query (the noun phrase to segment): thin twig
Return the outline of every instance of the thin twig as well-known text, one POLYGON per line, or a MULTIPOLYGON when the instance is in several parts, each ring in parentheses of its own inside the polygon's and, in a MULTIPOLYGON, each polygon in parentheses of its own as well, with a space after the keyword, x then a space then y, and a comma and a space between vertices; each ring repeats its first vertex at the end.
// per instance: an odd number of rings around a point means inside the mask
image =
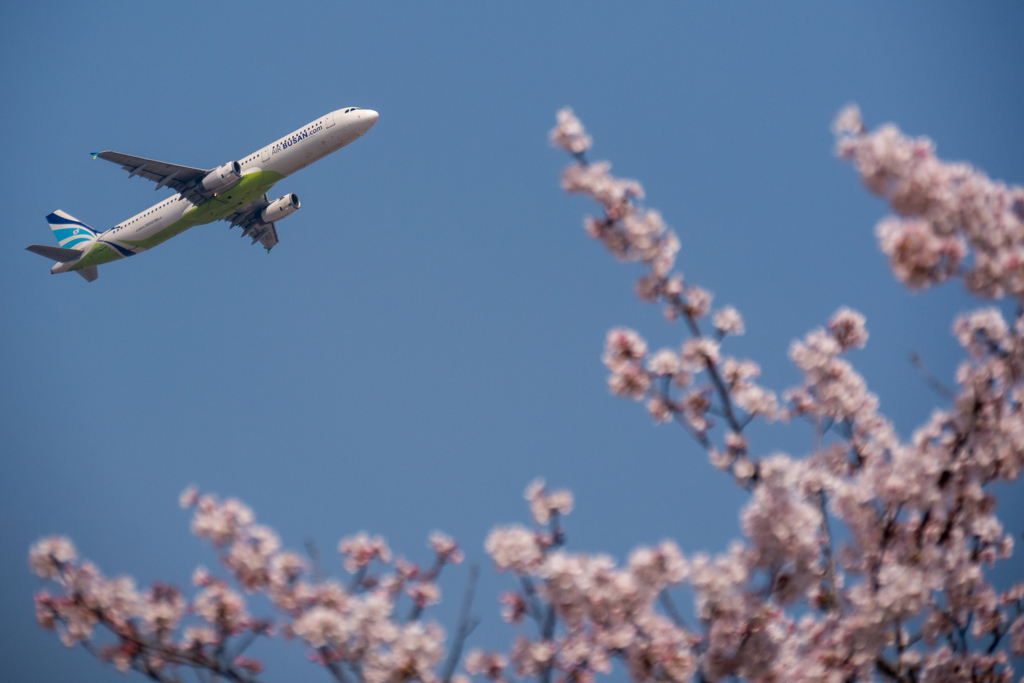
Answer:
POLYGON ((668 615, 677 626, 689 630, 689 628, 680 612, 666 589, 663 589, 659 594, 659 600, 662 606, 668 615))
POLYGON ((955 392, 940 381, 930 372, 919 355, 916 351, 912 351, 909 355, 909 361, 915 367, 925 380, 929 387, 934 391, 945 398, 950 401, 954 401, 956 397, 955 392))
POLYGON ((248 647, 253 643, 260 634, 258 631, 250 631, 241 641, 233 653, 230 654, 228 660, 230 662, 234 661, 239 655, 243 654, 248 647))
POLYGON ((350 593, 356 593, 361 586, 367 572, 368 565, 364 565, 357 570, 350 583, 348 591, 350 593))
MULTIPOLYGON (((708 359, 705 364, 709 375, 717 391, 725 413, 725 416, 730 426, 735 433, 740 434, 743 428, 737 419, 728 390, 717 369, 717 366, 708 359)), ((696 320, 690 312, 684 310, 684 315, 693 336, 697 338, 702 338, 703 336, 696 320)))
POLYGON ((712 445, 710 441, 704 433, 697 430, 692 426, 681 411, 675 410, 673 412, 677 423, 681 425, 687 432, 690 436, 706 449, 710 449, 712 445))
MULTIPOLYGON (((554 604, 549 604, 543 625, 542 632, 542 639, 546 641, 552 640, 557 621, 555 608, 554 604)), ((539 677, 540 683, 550 683, 554 660, 549 660, 542 670, 539 677)))
POLYGON ((906 680, 899 672, 896 668, 883 657, 879 656, 876 660, 876 667, 878 671, 891 680, 903 683, 906 680))
POLYGON ((818 498, 819 509, 822 517, 822 530, 824 537, 823 551, 826 559, 826 578, 829 584, 829 601, 826 606, 826 610, 833 605, 842 612, 842 604, 839 598, 835 570, 835 563, 833 549, 833 540, 829 525, 826 495, 824 491, 819 491, 818 498))
POLYGON ((444 668, 442 678, 443 683, 449 683, 458 664, 465 641, 479 622, 471 616, 471 609, 475 591, 475 586, 479 572, 479 566, 474 563, 469 570, 469 576, 464 594, 456 636, 444 668))
MULTIPOLYGON (((439 556, 430 571, 425 575, 423 581, 426 582, 436 581, 445 565, 445 561, 439 556)), ((419 619, 425 606, 421 605, 415 601, 407 618, 407 622, 413 622, 419 619)))
POLYGON ((535 588, 532 582, 528 576, 521 576, 521 582, 528 600, 528 606, 530 611, 530 615, 534 618, 540 628, 542 617, 542 613, 535 588))
POLYGON ((318 584, 323 581, 323 577, 320 552, 318 547, 313 540, 309 540, 304 543, 311 561, 314 582, 318 584))
POLYGON ((329 658, 329 652, 325 646, 318 649, 324 660, 326 668, 339 683, 349 683, 348 678, 343 669, 338 662, 329 658))

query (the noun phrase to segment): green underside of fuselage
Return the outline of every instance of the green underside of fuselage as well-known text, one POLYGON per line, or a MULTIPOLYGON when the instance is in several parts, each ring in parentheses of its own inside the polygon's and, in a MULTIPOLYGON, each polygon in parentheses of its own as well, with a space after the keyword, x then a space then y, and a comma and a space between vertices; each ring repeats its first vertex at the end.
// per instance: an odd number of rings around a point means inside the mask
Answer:
MULTIPOLYGON (((245 175, 237 185, 222 194, 215 196, 196 206, 181 218, 148 238, 141 240, 116 240, 120 243, 148 250, 195 226, 209 223, 222 219, 252 202, 268 191, 285 176, 275 171, 260 171, 245 175)), ((98 241, 70 270, 75 270, 98 265, 125 258, 116 250, 98 241)))

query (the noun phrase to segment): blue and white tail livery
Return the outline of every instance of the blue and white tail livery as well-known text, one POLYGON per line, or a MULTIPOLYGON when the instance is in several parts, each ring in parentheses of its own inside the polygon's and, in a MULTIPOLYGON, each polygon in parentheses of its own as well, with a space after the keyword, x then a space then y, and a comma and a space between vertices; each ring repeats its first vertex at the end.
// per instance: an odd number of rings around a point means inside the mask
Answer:
POLYGON ((45 217, 52 230, 60 248, 71 248, 85 246, 86 242, 96 241, 97 233, 92 228, 61 210, 57 210, 45 217))

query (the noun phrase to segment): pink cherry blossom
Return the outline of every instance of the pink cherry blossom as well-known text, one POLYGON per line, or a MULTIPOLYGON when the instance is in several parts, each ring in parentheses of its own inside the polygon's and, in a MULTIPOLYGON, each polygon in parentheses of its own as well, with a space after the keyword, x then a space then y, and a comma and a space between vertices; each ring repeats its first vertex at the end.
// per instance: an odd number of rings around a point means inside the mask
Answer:
POLYGON ((543 557, 541 544, 537 538, 537 534, 520 525, 511 525, 503 527, 495 527, 488 536, 485 543, 485 549, 494 561, 498 571, 510 570, 515 573, 522 575, 538 567, 543 557))
POLYGON ((628 364, 643 360, 646 356, 648 351, 646 342, 634 331, 626 328, 615 328, 609 332, 606 339, 605 350, 602 360, 609 369, 614 371, 628 364))
POLYGON ((572 493, 567 490, 558 490, 548 493, 543 478, 538 478, 527 487, 524 493, 524 498, 529 502, 532 515, 537 524, 546 525, 555 514, 566 515, 572 511, 574 502, 572 493))
POLYGON ((407 594, 411 597, 415 604, 422 608, 439 603, 441 599, 441 592, 436 583, 428 582, 416 582, 406 589, 407 594))
POLYGON ((500 595, 499 602, 504 606, 502 610, 502 615, 504 620, 510 623, 520 623, 528 611, 528 606, 524 597, 519 592, 505 592, 500 595))
POLYGON ((586 133, 582 124, 574 114, 572 108, 566 107, 557 113, 558 125, 550 132, 550 141, 552 145, 559 147, 572 154, 581 154, 591 147, 592 140, 586 133))
POLYGON ((667 400, 659 396, 654 396, 648 400, 647 405, 648 412, 656 424, 663 424, 671 422, 675 413, 679 408, 667 400))
POLYGON ((702 337, 687 340, 682 347, 681 356, 684 364, 692 371, 698 371, 717 364, 719 360, 720 347, 719 343, 711 339, 702 337))
POLYGON ((864 348, 868 338, 868 334, 865 328, 865 317, 861 314, 846 307, 842 307, 829 319, 828 326, 830 332, 844 351, 853 348, 864 348))
POLYGON ((712 319, 714 327, 724 335, 742 335, 745 331, 744 323, 742 317, 734 307, 730 306, 726 306, 715 314, 712 319))
POLYGON ((447 535, 439 531, 432 531, 428 540, 428 544, 434 551, 440 561, 455 564, 460 564, 464 558, 464 554, 454 539, 447 535))
POLYGON ((240 594, 230 589, 226 583, 221 581, 214 581, 205 586, 194 599, 192 606, 195 613, 220 632, 228 634, 236 635, 248 627, 251 622, 251 618, 246 609, 246 603, 240 594))
POLYGON ((78 556, 74 545, 67 537, 52 536, 40 540, 33 544, 29 553, 29 563, 32 570, 40 577, 45 579, 59 575, 61 566, 76 561, 78 556))
POLYGON ((477 649, 467 654, 465 661, 465 667, 467 672, 472 675, 484 675, 492 681, 504 681, 504 669, 509 666, 509 660, 504 654, 492 652, 487 652, 477 649))
POLYGON ((608 378, 608 385, 611 393, 618 396, 640 400, 644 398, 651 384, 649 375, 641 366, 631 363, 626 363, 618 366, 608 378))
POLYGON ((182 491, 179 497, 179 506, 185 509, 195 506, 199 499, 199 489, 195 484, 191 484, 182 491))
POLYGON ((888 199, 899 218, 888 218, 879 223, 877 231, 882 246, 898 279, 915 289, 933 285, 959 274, 969 252, 973 252, 973 261, 962 275, 969 290, 980 296, 997 298, 1005 295, 1020 296, 1024 291, 1024 188, 993 181, 967 164, 942 162, 935 154, 935 145, 927 138, 909 138, 890 123, 870 133, 856 112, 847 108, 837 119, 833 128, 837 135, 837 155, 851 161, 870 190, 888 199))
POLYGON ((339 543, 337 551, 345 557, 344 566, 350 572, 354 572, 369 565, 375 558, 385 564, 391 561, 391 552, 385 540, 379 536, 370 537, 366 532, 361 532, 356 535, 344 538, 339 543))

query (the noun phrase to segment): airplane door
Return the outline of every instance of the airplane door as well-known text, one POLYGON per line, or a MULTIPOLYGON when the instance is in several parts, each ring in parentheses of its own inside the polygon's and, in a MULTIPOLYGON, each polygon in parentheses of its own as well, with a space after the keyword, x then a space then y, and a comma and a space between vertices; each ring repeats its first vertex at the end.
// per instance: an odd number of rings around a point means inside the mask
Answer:
POLYGON ((325 122, 325 129, 333 127, 335 125, 334 116, 334 112, 330 112, 326 117, 325 122))
POLYGON ((270 151, 269 147, 264 147, 260 153, 260 160, 264 163, 269 160, 270 155, 270 151))

